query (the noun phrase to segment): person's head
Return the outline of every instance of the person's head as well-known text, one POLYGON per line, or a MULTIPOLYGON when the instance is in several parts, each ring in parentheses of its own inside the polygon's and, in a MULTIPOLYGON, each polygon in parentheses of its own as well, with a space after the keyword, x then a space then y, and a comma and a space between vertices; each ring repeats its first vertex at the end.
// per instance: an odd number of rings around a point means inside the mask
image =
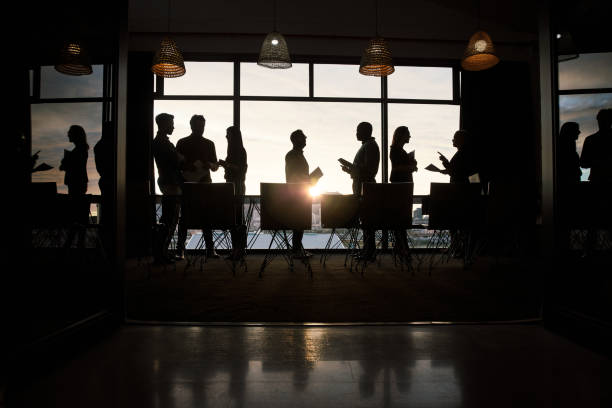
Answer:
POLYGON ((68 137, 69 141, 75 144, 75 146, 84 146, 88 148, 86 137, 86 134, 83 128, 79 125, 72 125, 68 131, 68 137))
POLYGON ((612 109, 601 109, 598 113, 596 117, 599 127, 600 130, 607 130, 611 128, 612 126, 612 109))
POLYGON ((197 114, 192 116, 190 120, 190 124, 192 131, 193 134, 201 136, 203 134, 205 125, 205 119, 203 115, 197 115, 197 114))
POLYGON ((372 125, 368 122, 360 122, 357 127, 356 134, 357 140, 362 141, 366 140, 372 136, 372 132, 373 130, 372 125))
POLYGON ((306 145, 306 136, 303 132, 302 130, 298 129, 291 133, 290 137, 291 143, 292 143, 294 148, 299 149, 303 149, 306 145))
POLYGON ((454 135, 452 140, 453 146, 457 148, 457 149, 461 149, 470 143, 470 134, 465 130, 461 129, 456 131, 454 135))
POLYGON ((409 143, 409 141, 411 137, 409 129, 405 126, 401 126, 396 128, 393 134, 392 143, 393 146, 401 146, 404 144, 409 143))
POLYGON ((578 123, 574 122, 565 122, 562 126, 560 130, 560 140, 563 142, 575 142, 578 138, 580 132, 578 123))
POLYGON ((240 129, 236 126, 227 127, 226 136, 228 143, 228 152, 235 149, 242 148, 243 144, 242 137, 240 129))
POLYGON ((174 116, 170 114, 166 113, 161 113, 156 116, 155 120, 158 127, 158 131, 162 133, 168 135, 173 133, 174 127, 174 116))

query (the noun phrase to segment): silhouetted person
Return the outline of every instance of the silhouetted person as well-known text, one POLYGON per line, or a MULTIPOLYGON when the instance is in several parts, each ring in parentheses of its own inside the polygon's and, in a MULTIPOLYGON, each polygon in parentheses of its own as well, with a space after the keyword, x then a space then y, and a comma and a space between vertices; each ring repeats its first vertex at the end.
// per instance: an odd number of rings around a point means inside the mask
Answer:
POLYGON ((390 182, 413 182, 413 175, 412 173, 417 171, 417 163, 413 155, 409 155, 404 149, 404 145, 409 143, 411 136, 409 129, 405 126, 399 126, 394 132, 392 142, 390 149, 390 155, 391 167, 390 182))
MULTIPOLYGON (((376 182, 375 178, 377 173, 380 160, 380 151, 375 139, 372 135, 372 125, 367 122, 362 122, 357 125, 356 136, 357 140, 361 142, 361 146, 355 156, 351 166, 342 164, 341 169, 349 174, 353 180, 352 186, 353 194, 357 196, 361 196, 362 184, 365 182, 376 182)), ((362 256, 366 258, 370 258, 374 256, 375 246, 375 230, 364 229, 363 233, 364 241, 364 250, 362 256)))
POLYGON ((103 123, 101 138, 94 147, 94 153, 96 169, 100 176, 98 183, 101 192, 102 214, 102 218, 101 223, 106 223, 106 219, 112 222, 112 211, 114 191, 113 192, 114 176, 114 129, 113 122, 108 121, 103 123))
MULTIPOLYGON (((399 126, 394 132, 390 152, 391 169, 390 180, 392 183, 399 182, 413 182, 413 172, 417 171, 417 163, 413 155, 407 153, 404 149, 404 145, 409 143, 411 136, 409 129, 405 126, 399 126)), ((396 245, 400 252, 405 254, 408 249, 408 244, 406 230, 394 230, 396 241, 396 245)))
POLYGON ((235 126, 229 126, 227 130, 226 136, 228 143, 226 160, 219 160, 219 165, 224 167, 225 172, 224 177, 226 181, 234 184, 236 227, 231 230, 232 244, 233 252, 231 257, 237 258, 246 247, 247 233, 244 223, 243 214, 244 198, 246 189, 245 184, 246 173, 248 168, 247 161, 247 154, 243 144, 241 132, 239 128, 235 126))
POLYGON ((569 223, 572 217, 572 207, 580 198, 574 196, 578 193, 574 187, 580 182, 580 178, 582 173, 580 169, 579 157, 576 151, 576 141, 580 133, 579 126, 577 122, 567 122, 562 125, 560 131, 557 146, 557 155, 558 159, 557 174, 558 196, 560 219, 559 231, 561 236, 560 243, 565 250, 570 249, 570 242, 571 230, 569 227, 569 223))
POLYGON ((582 172, 580 169, 580 160, 576 148, 576 142, 580 133, 579 126, 577 122, 566 122, 561 127, 559 135, 558 149, 559 159, 558 180, 560 184, 565 186, 571 184, 579 182, 582 172))
POLYGON ((156 263, 168 263, 172 261, 168 255, 168 248, 177 224, 180 208, 180 197, 182 193, 181 185, 183 180, 180 170, 182 159, 175 147, 169 140, 168 135, 172 134, 174 129, 174 116, 166 113, 161 113, 155 118, 158 129, 157 133, 153 141, 152 148, 159 175, 157 182, 160 189, 163 195, 162 200, 162 215, 160 221, 163 227, 160 237, 157 239, 158 243, 154 249, 154 255, 156 263))
POLYGON ((114 192, 113 188, 114 182, 114 129, 113 122, 107 121, 103 123, 101 139, 95 144, 94 149, 95 164, 100 177, 98 183, 101 195, 101 210, 98 214, 98 221, 102 227, 103 241, 107 250, 109 253, 111 249, 114 214, 114 192))
MULTIPOLYGON (((205 118, 201 115, 193 115, 190 121, 192 132, 190 135, 178 140, 176 149, 185 159, 183 166, 183 176, 186 182, 194 182, 211 183, 210 169, 215 172, 218 168, 215 146, 213 141, 203 137, 205 125, 205 118)), ((206 248, 206 256, 210 258, 217 258, 219 257, 214 248, 212 229, 204 229, 203 232, 206 248)), ((183 254, 187 231, 181 218, 179 224, 177 250, 177 255, 182 258, 183 254)))
MULTIPOLYGON (((601 109, 596 116, 599 131, 585 138, 580 159, 581 167, 590 169, 589 180, 592 185, 591 197, 584 197, 585 206, 593 218, 598 220, 597 224, 605 229, 612 224, 610 217, 610 210, 612 202, 611 192, 612 182, 612 109, 601 109)), ((589 255, 595 248, 598 239, 599 233, 597 228, 588 228, 584 251, 584 255, 589 255)))
POLYGON ((85 195, 87 191, 88 178, 87 171, 87 165, 89 145, 87 143, 85 130, 79 125, 72 125, 68 131, 68 140, 76 146, 72 151, 65 150, 65 154, 61 162, 59 169, 65 171, 64 183, 68 188, 68 193, 72 207, 70 213, 79 224, 88 224, 89 210, 85 195))
POLYGON ((471 135, 465 130, 459 130, 455 132, 452 140, 453 146, 457 148, 457 152, 453 156, 450 161, 443 155, 439 153, 439 157, 445 169, 441 171, 441 173, 450 175, 450 183, 469 183, 469 177, 477 172, 476 156, 471 144, 471 135))
MULTIPOLYGON (((306 145, 306 135, 299 129, 291 133, 290 138, 293 148, 285 155, 285 166, 286 182, 291 183, 307 183, 311 182, 308 163, 303 154, 303 150, 306 145)), ((292 248, 296 257, 300 254, 303 249, 302 244, 303 230, 293 230, 292 241, 292 248)))
POLYGON ((612 109, 601 109, 596 116, 599 128, 598 132, 586 137, 584 142, 580 159, 580 167, 590 168, 589 181, 596 183, 604 183, 608 184, 612 183, 612 109))

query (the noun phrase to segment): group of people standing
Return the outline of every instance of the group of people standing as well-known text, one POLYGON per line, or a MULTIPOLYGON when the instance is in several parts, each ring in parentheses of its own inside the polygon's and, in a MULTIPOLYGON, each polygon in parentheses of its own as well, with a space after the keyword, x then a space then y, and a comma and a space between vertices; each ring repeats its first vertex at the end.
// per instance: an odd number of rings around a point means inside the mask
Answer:
MULTIPOLYGON (((204 137, 205 119, 202 115, 195 115, 190 119, 191 134, 179 140, 175 147, 168 137, 174 132, 174 116, 167 113, 161 113, 155 118, 158 130, 153 142, 153 154, 159 173, 158 184, 163 195, 161 224, 165 227, 159 247, 155 254, 157 262, 166 263, 183 258, 186 235, 186 228, 180 217, 182 182, 212 182, 210 172, 225 168, 225 180, 234 184, 236 200, 236 229, 231 232, 234 251, 229 256, 240 256, 246 245, 246 229, 243 224, 243 208, 247 167, 247 155, 243 145, 241 131, 235 126, 228 127, 226 136, 228 141, 227 156, 223 161, 217 159, 214 142, 204 137), (176 254, 168 255, 168 246, 178 223, 178 240, 176 254)), ((370 122, 360 122, 356 129, 356 138, 361 144, 352 162, 340 159, 340 169, 351 176, 353 194, 360 195, 363 183, 375 182, 380 160, 380 149, 372 134, 373 128, 370 122)), ((314 184, 322 174, 319 169, 312 173, 304 154, 307 138, 303 131, 299 129, 290 134, 292 149, 285 155, 285 170, 286 182, 302 182, 314 184)), ((412 182, 417 163, 413 154, 407 154, 403 147, 410 141, 411 135, 407 126, 399 126, 394 133, 390 151, 391 169, 390 182, 412 182)), ((475 172, 472 151, 469 147, 469 133, 459 129, 455 134, 452 144, 459 150, 450 161, 440 154, 440 159, 444 168, 441 172, 451 176, 451 182, 468 182, 468 177, 475 172)), ((369 260, 375 256, 375 230, 363 230, 364 245, 359 257, 369 260)), ((303 231, 295 230, 292 239, 293 256, 308 256, 302 245, 303 231)), ((213 258, 219 257, 214 248, 212 230, 203 230, 207 256, 213 258)), ((407 245, 405 232, 397 237, 399 245, 407 245)))
MULTIPOLYGON (((245 190, 245 180, 247 169, 247 155, 243 145, 241 132, 236 126, 227 127, 226 137, 228 142, 227 155, 224 160, 218 160, 214 143, 203 136, 206 121, 202 115, 193 115, 190 121, 192 133, 178 141, 175 147, 169 139, 174 130, 174 116, 166 113, 161 113, 155 117, 158 130, 153 142, 153 154, 158 170, 159 176, 157 181, 162 194, 162 215, 160 221, 164 228, 159 244, 154 252, 156 263, 169 263, 184 257, 187 228, 180 215, 182 188, 184 182, 212 183, 210 171, 217 171, 221 165, 225 170, 225 180, 234 184, 236 215, 236 228, 231 231, 232 243, 234 250, 230 257, 238 257, 246 245, 246 230, 243 226, 243 206, 245 190), (172 257, 168 252, 168 246, 178 223, 178 239, 176 252, 172 257)), ((214 248, 212 230, 206 228, 203 233, 208 258, 219 258, 214 248)))

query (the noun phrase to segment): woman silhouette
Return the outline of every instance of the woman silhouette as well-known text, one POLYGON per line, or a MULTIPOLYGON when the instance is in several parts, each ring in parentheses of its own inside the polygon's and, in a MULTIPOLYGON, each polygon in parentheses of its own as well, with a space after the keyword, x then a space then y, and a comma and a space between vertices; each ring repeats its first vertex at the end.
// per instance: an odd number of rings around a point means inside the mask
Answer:
MULTIPOLYGON (((405 126, 401 126, 395 129, 390 150, 391 169, 390 180, 392 183, 405 182, 413 182, 413 172, 417 171, 417 163, 413 154, 409 154, 404 150, 403 146, 408 143, 411 137, 409 129, 405 126)), ((394 231, 397 249, 401 256, 410 257, 409 249, 406 230, 399 229, 394 231)))
POLYGON ((235 198, 235 214, 237 227, 231 231, 233 252, 231 256, 236 257, 240 257, 240 252, 244 250, 246 246, 246 230, 243 219, 243 210, 245 190, 245 180, 247 168, 247 154, 243 144, 241 132, 239 128, 235 126, 231 126, 227 128, 226 136, 228 143, 227 152, 227 156, 225 160, 220 160, 218 164, 224 168, 225 172, 225 180, 234 184, 235 198))
POLYGON ((68 188, 68 194, 74 207, 73 215, 78 223, 87 223, 89 210, 84 199, 87 189, 88 177, 86 168, 87 164, 89 147, 87 143, 85 130, 78 125, 72 125, 68 132, 68 140, 76 146, 72 151, 65 151, 65 155, 61 162, 59 169, 65 171, 64 183, 68 188))

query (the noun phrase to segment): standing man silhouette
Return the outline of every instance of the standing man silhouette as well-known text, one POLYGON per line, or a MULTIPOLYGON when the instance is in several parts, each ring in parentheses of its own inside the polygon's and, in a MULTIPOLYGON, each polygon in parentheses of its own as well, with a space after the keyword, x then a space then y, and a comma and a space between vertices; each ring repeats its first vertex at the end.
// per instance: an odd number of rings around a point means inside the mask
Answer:
MULTIPOLYGON (((191 134, 179 140, 176 147, 179 154, 183 155, 185 159, 183 167, 183 176, 186 182, 197 182, 210 183, 212 182, 210 170, 215 171, 218 169, 218 162, 214 142, 204 137, 205 119, 203 115, 193 115, 190 121, 190 125, 192 130, 191 134)), ((206 248, 206 256, 210 258, 220 258, 214 248, 212 230, 206 228, 203 232, 206 248)), ((187 230, 181 218, 179 222, 177 253, 177 257, 183 257, 187 230)))
MULTIPOLYGON (((372 135, 373 128, 369 122, 362 122, 357 125, 356 134, 357 140, 361 142, 361 146, 355 156, 351 166, 347 163, 341 162, 341 166, 342 170, 349 174, 353 180, 352 186, 353 194, 358 196, 361 195, 362 185, 365 182, 376 182, 375 178, 378 170, 380 159, 380 152, 379 147, 375 139, 372 135)), ((364 248, 363 252, 360 256, 366 259, 370 259, 374 256, 375 246, 375 230, 364 229, 363 233, 364 239, 364 248)))
POLYGON ((589 181, 596 183, 612 183, 612 109, 601 109, 596 116, 599 128, 598 132, 586 137, 583 146, 580 158, 580 164, 581 168, 590 168, 589 181))
MULTIPOLYGON (((303 150, 306 145, 306 135, 299 129, 291 133, 290 138, 293 148, 285 155, 285 166, 286 182, 291 183, 308 183, 311 181, 308 162, 304 156, 303 150)), ((299 257, 302 251, 302 246, 303 230, 293 230, 292 241, 292 248, 294 253, 294 257, 299 257)))
POLYGON ((162 215, 160 220, 164 227, 160 243, 154 249, 155 263, 170 263, 172 262, 167 253, 169 244, 177 225, 180 208, 180 196, 182 193, 181 185, 183 181, 180 169, 182 159, 175 147, 169 139, 168 135, 172 134, 174 129, 174 116, 166 113, 161 113, 155 118, 158 129, 156 136, 153 141, 152 148, 159 175, 157 182, 160 189, 163 195, 162 202, 162 215))

